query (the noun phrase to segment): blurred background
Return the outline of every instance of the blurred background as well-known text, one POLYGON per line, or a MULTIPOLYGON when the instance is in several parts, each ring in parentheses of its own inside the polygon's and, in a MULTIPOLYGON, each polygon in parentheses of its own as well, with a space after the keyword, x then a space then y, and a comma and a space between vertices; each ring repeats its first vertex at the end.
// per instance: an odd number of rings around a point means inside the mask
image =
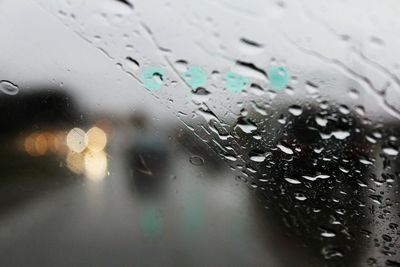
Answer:
POLYGON ((0 45, 0 171, 0 266, 400 266, 400 164, 399 160, 400 102, 400 25, 397 18, 400 11, 400 2, 393 0, 382 1, 254 0, 245 2, 237 0, 190 1, 176 0, 96 0, 1 0, 0 30, 2 38, 0 45), (142 78, 145 69, 159 67, 165 72, 154 77, 160 85, 156 90, 147 90, 142 78), (228 71, 247 78, 243 90, 229 90, 225 82, 228 71), (278 66, 287 70, 288 81, 278 91, 274 86, 274 78, 268 70, 278 66), (206 78, 201 86, 196 85, 183 73, 200 66, 206 78))

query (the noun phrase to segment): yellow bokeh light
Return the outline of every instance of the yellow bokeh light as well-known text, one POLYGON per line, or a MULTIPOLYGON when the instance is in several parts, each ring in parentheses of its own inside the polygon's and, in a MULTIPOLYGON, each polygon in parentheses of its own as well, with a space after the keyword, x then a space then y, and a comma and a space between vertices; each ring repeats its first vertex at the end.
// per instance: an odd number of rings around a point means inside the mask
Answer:
POLYGON ((91 151, 96 152, 102 151, 105 147, 107 143, 107 137, 104 131, 101 129, 97 127, 93 127, 87 132, 86 136, 87 140, 86 139, 87 145, 87 146, 91 151))
POLYGON ((32 156, 36 156, 38 155, 36 151, 35 145, 35 141, 38 134, 36 133, 34 133, 30 135, 25 139, 24 144, 25 151, 30 155, 32 156))
POLYGON ((46 154, 46 153, 48 149, 48 144, 47 139, 45 134, 40 134, 36 136, 35 141, 35 150, 38 155, 42 155, 46 154))
POLYGON ((82 154, 70 151, 67 155, 66 163, 68 168, 73 172, 78 174, 82 174, 84 170, 84 157, 82 154))
POLYGON ((92 152, 86 151, 84 157, 85 174, 89 179, 97 181, 101 180, 106 176, 107 168, 107 156, 105 152, 104 151, 96 152, 92 152))
POLYGON ((67 153, 68 148, 67 147, 65 144, 66 144, 66 137, 64 133, 60 132, 59 132, 54 135, 54 136, 52 144, 53 149, 56 153, 61 155, 67 153))
POLYGON ((67 145, 70 150, 78 153, 82 152, 86 147, 87 145, 87 141, 86 134, 82 129, 78 128, 74 128, 68 132, 66 140, 67 145))

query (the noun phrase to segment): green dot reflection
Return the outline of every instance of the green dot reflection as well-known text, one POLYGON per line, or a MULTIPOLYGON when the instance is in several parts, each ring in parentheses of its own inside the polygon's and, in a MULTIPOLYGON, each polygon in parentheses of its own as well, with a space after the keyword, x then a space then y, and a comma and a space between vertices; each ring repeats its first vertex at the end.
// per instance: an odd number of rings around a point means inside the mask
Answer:
POLYGON ((195 66, 191 66, 187 71, 183 73, 183 76, 186 81, 192 89, 195 89, 204 86, 206 82, 206 74, 202 68, 195 66))
POLYGON ((164 80, 165 73, 163 69, 159 67, 155 66, 151 66, 153 67, 148 67, 144 69, 141 75, 141 81, 142 81, 145 88, 149 90, 155 90, 159 89, 162 85, 162 81, 164 80))
POLYGON ((224 78, 225 84, 225 88, 229 89, 231 91, 236 93, 241 91, 245 88, 249 81, 249 79, 233 72, 229 71, 225 76, 224 78))
POLYGON ((289 75, 285 67, 281 66, 271 66, 268 70, 267 72, 268 76, 272 89, 277 90, 281 90, 286 87, 289 81, 289 75))
POLYGON ((148 205, 142 212, 139 219, 140 219, 139 224, 140 229, 143 234, 148 237, 154 237, 158 235, 160 233, 162 224, 160 216, 158 214, 156 206, 152 205, 148 205))

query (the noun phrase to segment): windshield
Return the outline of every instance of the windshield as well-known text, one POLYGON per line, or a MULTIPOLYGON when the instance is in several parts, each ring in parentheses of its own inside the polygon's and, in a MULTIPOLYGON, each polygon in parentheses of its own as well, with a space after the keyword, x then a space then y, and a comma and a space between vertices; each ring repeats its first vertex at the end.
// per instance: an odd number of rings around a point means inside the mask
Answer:
POLYGON ((400 66, 398 17, 400 5, 396 0, 383 1, 255 0, 251 1, 227 0, 198 1, 170 0, 99 0, 95 1, 73 0, 2 0, 0 26, 3 38, 0 43, 0 120, 3 126, 0 136, 0 266, 400 266, 400 199, 399 194, 400 66))

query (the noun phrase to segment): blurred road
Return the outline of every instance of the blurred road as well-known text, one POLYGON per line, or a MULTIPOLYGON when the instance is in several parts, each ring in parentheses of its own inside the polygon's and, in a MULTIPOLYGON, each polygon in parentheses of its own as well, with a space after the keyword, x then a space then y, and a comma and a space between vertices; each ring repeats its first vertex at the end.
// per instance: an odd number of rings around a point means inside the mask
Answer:
MULTIPOLYGON (((116 136, 115 145, 109 149, 109 175, 100 181, 91 181, 81 177, 71 184, 55 188, 50 187, 42 188, 43 194, 22 204, 10 212, 0 220, 0 256, 3 266, 25 266, 33 264, 39 266, 124 266, 132 264, 146 266, 183 266, 192 265, 199 261, 213 265, 249 264, 260 265, 264 262, 272 262, 273 258, 263 247, 251 218, 255 218, 248 209, 248 189, 234 179, 234 174, 225 168, 208 178, 203 169, 208 167, 207 161, 203 167, 188 164, 189 155, 181 154, 174 154, 174 177, 168 177, 165 193, 163 197, 144 199, 133 191, 129 178, 133 179, 129 166, 125 165, 126 159, 116 136)), ((68 178, 61 176, 52 178, 62 180, 68 178)))

